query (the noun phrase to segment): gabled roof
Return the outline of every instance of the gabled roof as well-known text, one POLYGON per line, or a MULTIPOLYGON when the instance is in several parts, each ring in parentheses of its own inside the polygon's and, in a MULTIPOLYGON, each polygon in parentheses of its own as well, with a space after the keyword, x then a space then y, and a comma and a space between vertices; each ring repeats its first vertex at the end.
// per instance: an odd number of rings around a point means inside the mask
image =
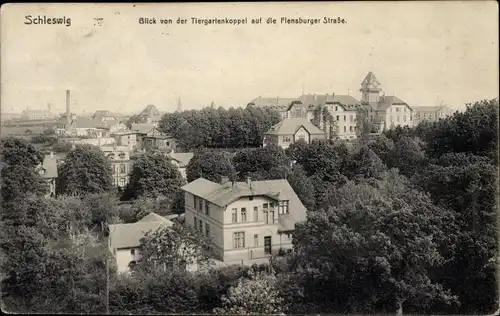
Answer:
POLYGON ((407 103, 395 96, 381 96, 379 100, 378 106, 377 110, 386 110, 393 105, 405 105, 411 110, 412 110, 410 106, 407 103))
POLYGON ((315 126, 306 119, 302 118, 288 118, 283 120, 277 124, 271 127, 265 134, 270 135, 292 135, 296 133, 303 126, 310 134, 317 135, 322 135, 325 133, 315 126))
POLYGON ((331 104, 338 104, 344 108, 344 110, 353 110, 357 108, 361 103, 355 98, 349 95, 340 95, 334 94, 318 95, 314 94, 314 95, 309 94, 307 95, 303 95, 296 101, 291 103, 288 109, 289 111, 293 105, 293 104, 298 103, 305 104, 307 111, 314 110, 316 106, 320 105, 331 104))
POLYGON ((181 167, 186 167, 189 163, 192 158, 193 158, 194 154, 195 153, 177 153, 173 152, 175 153, 170 153, 169 156, 172 159, 178 162, 180 168, 181 167))
POLYGON ((140 118, 141 117, 151 118, 161 116, 161 112, 157 109, 155 105, 147 105, 139 114, 140 118))
POLYGON ((275 180, 257 181, 243 182, 228 182, 224 184, 219 184, 199 177, 198 179, 185 185, 181 189, 187 192, 195 195, 221 207, 225 207, 242 197, 257 196, 266 196, 277 201, 289 200, 289 214, 280 215, 279 222, 283 231, 289 231, 294 229, 295 223, 306 220, 306 209, 286 179, 275 180))
POLYGON ((129 224, 113 224, 109 225, 110 239, 111 244, 110 247, 111 249, 134 248, 139 247, 141 238, 148 232, 164 228, 170 227, 174 224, 167 219, 160 216, 154 213, 150 213, 138 222, 129 224))

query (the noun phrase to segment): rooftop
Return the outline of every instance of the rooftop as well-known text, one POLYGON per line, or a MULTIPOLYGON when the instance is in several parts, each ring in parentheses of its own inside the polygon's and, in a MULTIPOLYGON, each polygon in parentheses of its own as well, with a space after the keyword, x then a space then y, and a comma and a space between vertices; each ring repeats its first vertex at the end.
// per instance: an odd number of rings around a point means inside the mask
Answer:
POLYGON ((271 127, 269 131, 266 132, 266 134, 271 135, 292 135, 296 133, 302 126, 311 134, 316 135, 324 135, 324 132, 319 129, 306 119, 302 118, 288 118, 283 120, 277 124, 271 127))
POLYGON ((110 239, 110 248, 113 249, 134 248, 139 247, 141 238, 148 232, 163 228, 171 227, 174 224, 169 220, 155 213, 150 213, 139 221, 135 223, 125 224, 113 224, 109 225, 110 239))
POLYGON ((195 195, 207 200, 212 203, 221 207, 226 207, 226 206, 242 197, 257 196, 266 196, 274 200, 279 201, 289 200, 289 214, 280 215, 280 220, 281 230, 286 231, 293 230, 295 223, 306 220, 306 209, 286 179, 275 180, 239 182, 227 182, 223 184, 216 183, 203 178, 199 178, 183 186, 181 189, 195 195))
POLYGON ((180 167, 186 167, 189 163, 192 158, 193 158, 194 154, 195 153, 177 153, 173 152, 169 154, 169 157, 178 162, 180 167))

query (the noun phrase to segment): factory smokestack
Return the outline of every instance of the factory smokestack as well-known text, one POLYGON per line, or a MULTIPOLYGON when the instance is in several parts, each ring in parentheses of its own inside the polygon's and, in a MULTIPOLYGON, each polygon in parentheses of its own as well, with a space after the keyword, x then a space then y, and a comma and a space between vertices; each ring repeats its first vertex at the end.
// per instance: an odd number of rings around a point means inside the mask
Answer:
POLYGON ((66 90, 66 117, 67 125, 69 126, 71 123, 71 118, 70 101, 70 90, 66 90))

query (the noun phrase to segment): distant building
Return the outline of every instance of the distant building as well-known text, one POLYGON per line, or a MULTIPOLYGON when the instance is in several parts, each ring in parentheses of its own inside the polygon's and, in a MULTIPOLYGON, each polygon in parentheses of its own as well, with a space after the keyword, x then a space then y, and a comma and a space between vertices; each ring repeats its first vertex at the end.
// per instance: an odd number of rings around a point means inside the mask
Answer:
POLYGON ((42 164, 38 168, 38 173, 44 178, 47 183, 49 187, 49 191, 46 196, 55 196, 56 192, 56 180, 58 176, 58 169, 57 156, 56 158, 52 152, 49 155, 45 156, 42 164))
POLYGON ((414 125, 418 125, 420 122, 425 121, 434 122, 440 119, 445 118, 453 114, 453 112, 448 106, 444 105, 440 105, 436 106, 413 106, 414 114, 414 125))
POLYGON ((113 136, 114 136, 116 140, 117 145, 130 147, 135 150, 139 148, 138 145, 138 138, 140 134, 136 131, 128 130, 129 131, 117 132, 112 135, 113 136))
POLYGON ((131 267, 135 266, 139 260, 141 256, 139 249, 140 241, 148 232, 152 232, 163 229, 167 229, 173 225, 171 221, 155 213, 151 213, 135 223, 125 224, 113 224, 109 225, 109 231, 108 246, 116 261, 118 273, 128 273, 131 267))
POLYGON ((49 111, 51 110, 24 110, 21 114, 20 116, 21 120, 44 120, 53 119, 57 116, 49 111))
POLYGON ((104 153, 109 160, 111 164, 113 181, 113 185, 123 188, 128 184, 129 180, 129 175, 132 164, 130 157, 131 148, 127 146, 101 146, 100 148, 104 153))
POLYGON ((366 117, 373 125, 377 127, 378 131, 382 131, 397 126, 404 126, 413 127, 413 110, 406 102, 395 96, 390 96, 380 95, 381 92, 380 83, 372 72, 369 72, 361 84, 362 97, 361 104, 365 106, 366 110, 366 117))
POLYGON ((214 256, 225 262, 238 262, 245 261, 250 262, 255 259, 267 258, 281 250, 292 249, 292 235, 295 229, 295 224, 306 219, 306 209, 290 185, 287 180, 251 181, 231 183, 226 177, 219 184, 202 178, 192 181, 181 188, 185 193, 185 224, 194 228, 213 240, 213 248, 214 256))
POLYGON ((176 142, 175 138, 164 134, 158 130, 154 124, 148 123, 136 123, 131 125, 131 131, 137 133, 137 140, 138 148, 143 149, 149 151, 169 151, 176 148, 176 142))
POLYGON ((148 105, 138 114, 139 118, 147 122, 156 123, 157 123, 161 120, 163 113, 158 110, 155 105, 148 105))
POLYGON ((306 119, 300 118, 288 118, 271 127, 264 135, 263 146, 276 145, 286 149, 292 144, 299 140, 303 140, 307 143, 311 143, 315 139, 325 139, 325 133, 306 119))
POLYGON ((288 108, 292 102, 298 100, 296 98, 264 97, 259 96, 248 103, 248 104, 256 107, 269 108, 277 111, 281 115, 283 119, 288 117, 288 108))
POLYGON ((193 157, 195 153, 176 153, 175 151, 171 151, 168 156, 171 160, 175 166, 177 166, 178 169, 184 179, 187 179, 186 174, 186 170, 187 166, 193 157))

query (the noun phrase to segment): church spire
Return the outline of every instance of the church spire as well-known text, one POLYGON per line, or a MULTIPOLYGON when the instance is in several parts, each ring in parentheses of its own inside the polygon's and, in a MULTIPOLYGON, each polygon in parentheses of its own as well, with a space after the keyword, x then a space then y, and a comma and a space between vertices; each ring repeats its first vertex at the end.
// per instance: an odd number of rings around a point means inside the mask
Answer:
POLYGON ((182 106, 181 99, 179 96, 177 102, 177 107, 176 112, 181 112, 183 111, 182 106))

